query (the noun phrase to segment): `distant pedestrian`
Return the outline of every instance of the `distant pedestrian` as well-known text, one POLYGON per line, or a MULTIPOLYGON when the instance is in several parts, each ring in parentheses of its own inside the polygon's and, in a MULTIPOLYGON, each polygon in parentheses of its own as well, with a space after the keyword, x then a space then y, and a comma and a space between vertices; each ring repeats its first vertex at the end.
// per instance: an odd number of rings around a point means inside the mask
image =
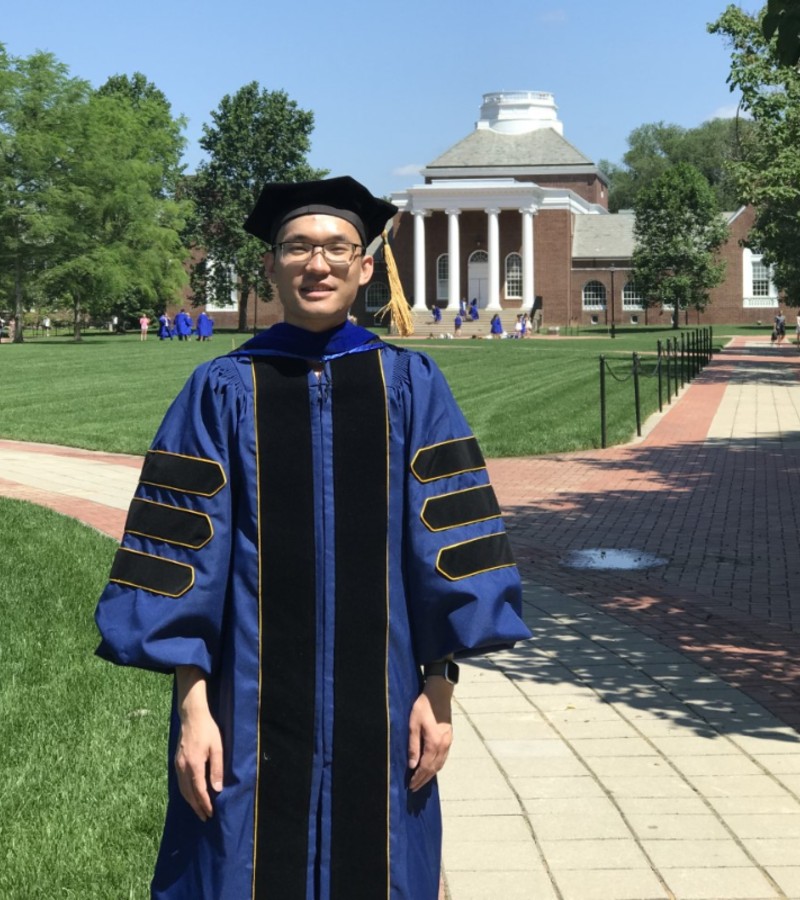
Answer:
POLYGON ((140 331, 140 341, 144 341, 147 339, 148 329, 150 322, 150 320, 148 316, 143 313, 139 319, 140 331))
POLYGON ((796 342, 800 347, 800 314, 798 314, 796 318, 796 342))
POLYGON ((431 311, 432 313, 433 321, 435 324, 439 324, 442 318, 442 314, 440 308, 434 304, 431 311))
POLYGON ((494 314, 490 322, 490 335, 493 337, 502 338, 504 333, 503 325, 499 314, 494 314))
POLYGON ((185 310, 181 309, 175 318, 175 328, 179 341, 188 341, 192 335, 193 325, 191 317, 185 310))
POLYGON ((213 321, 204 310, 198 316, 196 329, 197 331, 197 339, 200 341, 205 341, 210 340, 213 334, 213 321))
POLYGON ((171 327, 170 317, 164 312, 159 317, 159 339, 162 340, 168 339, 172 340, 173 338, 171 327))
POLYGON ((42 321, 42 325, 44 332, 45 337, 49 337, 51 328, 51 321, 49 316, 45 316, 42 321))
POLYGON ((461 333, 462 323, 463 325, 463 319, 460 312, 455 316, 454 323, 454 333, 455 337, 459 337, 461 333))
POLYGON ((478 303, 477 298, 473 298, 470 304, 469 312, 469 316, 472 321, 477 321, 479 318, 478 303))
POLYGON ((776 336, 777 344, 781 344, 785 337, 786 327, 786 320, 780 308, 777 315, 775 318, 775 328, 774 328, 776 336))

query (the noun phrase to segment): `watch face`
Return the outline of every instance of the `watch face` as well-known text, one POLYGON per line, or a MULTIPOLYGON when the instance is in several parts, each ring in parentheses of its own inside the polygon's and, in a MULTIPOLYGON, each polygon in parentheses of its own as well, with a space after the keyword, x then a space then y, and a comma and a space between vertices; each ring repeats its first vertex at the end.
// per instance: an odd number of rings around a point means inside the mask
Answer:
POLYGON ((449 662, 447 665, 446 679, 453 685, 457 684, 459 680, 459 676, 460 672, 457 664, 453 662, 449 662))
POLYGON ((441 662, 429 664, 425 666, 425 677, 436 676, 444 677, 447 682, 454 685, 458 683, 459 677, 459 666, 454 662, 450 660, 441 662))

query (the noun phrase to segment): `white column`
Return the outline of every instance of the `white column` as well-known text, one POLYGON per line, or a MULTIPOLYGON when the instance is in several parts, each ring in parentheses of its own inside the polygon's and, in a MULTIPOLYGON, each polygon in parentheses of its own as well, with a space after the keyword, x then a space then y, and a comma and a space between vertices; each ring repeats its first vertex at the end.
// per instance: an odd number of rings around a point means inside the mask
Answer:
POLYGON ((460 304, 460 242, 459 219, 460 209, 447 209, 446 213, 448 217, 448 270, 449 274, 448 291, 448 303, 446 309, 450 311, 458 311, 460 304))
POLYGON ((501 311, 499 289, 500 280, 499 219, 499 208, 494 208, 486 209, 488 220, 488 300, 485 310, 490 311, 501 311))
POLYGON ((427 311, 426 296, 425 225, 424 218, 426 214, 426 210, 414 210, 411 212, 414 222, 414 292, 413 311, 427 311))
POLYGON ((534 226, 533 218, 536 214, 536 209, 532 207, 520 210, 522 217, 522 264, 523 283, 522 294, 522 309, 530 314, 535 295, 534 268, 534 226))

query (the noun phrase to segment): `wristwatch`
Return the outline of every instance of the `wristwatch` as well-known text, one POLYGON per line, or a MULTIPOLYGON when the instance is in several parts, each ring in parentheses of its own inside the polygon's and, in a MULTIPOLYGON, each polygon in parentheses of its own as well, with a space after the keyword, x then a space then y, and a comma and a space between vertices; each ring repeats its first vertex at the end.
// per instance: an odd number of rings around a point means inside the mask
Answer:
POLYGON ((427 664, 424 667, 424 673, 426 678, 432 676, 440 676, 444 677, 446 681, 452 685, 456 685, 459 680, 459 666, 451 660, 446 660, 427 664))

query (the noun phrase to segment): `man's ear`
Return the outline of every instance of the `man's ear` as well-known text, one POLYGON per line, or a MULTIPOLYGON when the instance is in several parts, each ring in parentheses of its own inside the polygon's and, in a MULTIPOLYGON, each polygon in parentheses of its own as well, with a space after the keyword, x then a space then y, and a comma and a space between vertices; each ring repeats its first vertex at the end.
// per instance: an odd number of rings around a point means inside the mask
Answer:
POLYGON ((374 270, 374 258, 371 256, 366 256, 361 259, 361 268, 359 282, 360 285, 364 285, 368 283, 372 277, 374 270))
POLYGON ((275 253, 269 250, 264 256, 264 264, 265 272, 270 276, 274 275, 275 257, 275 253))

